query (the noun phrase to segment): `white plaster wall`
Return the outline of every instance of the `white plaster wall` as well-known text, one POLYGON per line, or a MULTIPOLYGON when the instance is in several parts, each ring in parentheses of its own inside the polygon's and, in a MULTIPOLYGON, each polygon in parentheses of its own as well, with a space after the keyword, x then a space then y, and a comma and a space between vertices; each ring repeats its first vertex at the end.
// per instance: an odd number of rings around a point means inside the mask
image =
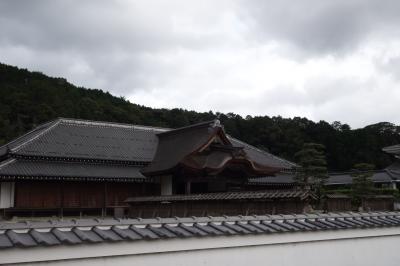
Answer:
POLYGON ((0 182, 0 209, 9 208, 14 207, 14 197, 15 183, 13 182, 0 182))
POLYGON ((317 265, 354 266, 358 265, 367 266, 375 266, 379 265, 392 266, 400 264, 400 254, 398 250, 400 245, 400 228, 385 228, 383 229, 368 229, 316 232, 245 236, 218 237, 181 239, 154 241, 125 242, 117 244, 84 245, 11 250, 4 257, 0 251, 0 262, 9 263, 25 260, 39 260, 35 263, 29 263, 23 265, 81 265, 85 266, 94 265, 136 265, 151 266, 155 265, 172 266, 195 266, 200 265, 237 266, 241 265, 306 266, 317 265))

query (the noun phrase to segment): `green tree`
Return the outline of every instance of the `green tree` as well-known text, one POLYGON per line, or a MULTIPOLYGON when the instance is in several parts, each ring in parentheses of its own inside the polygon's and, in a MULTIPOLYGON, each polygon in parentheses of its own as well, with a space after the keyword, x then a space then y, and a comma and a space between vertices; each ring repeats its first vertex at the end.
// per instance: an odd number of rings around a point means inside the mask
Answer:
POLYGON ((363 163, 359 163, 354 166, 355 172, 352 176, 353 177, 352 190, 352 202, 355 206, 360 207, 363 199, 374 194, 374 186, 372 180, 373 171, 375 167, 371 164, 363 163))
POLYGON ((318 198, 318 201, 320 201, 324 193, 323 186, 326 181, 328 177, 326 164, 325 149, 323 145, 315 143, 305 143, 300 151, 295 154, 297 161, 301 168, 296 173, 295 180, 301 187, 306 188, 311 188, 316 194, 318 198))

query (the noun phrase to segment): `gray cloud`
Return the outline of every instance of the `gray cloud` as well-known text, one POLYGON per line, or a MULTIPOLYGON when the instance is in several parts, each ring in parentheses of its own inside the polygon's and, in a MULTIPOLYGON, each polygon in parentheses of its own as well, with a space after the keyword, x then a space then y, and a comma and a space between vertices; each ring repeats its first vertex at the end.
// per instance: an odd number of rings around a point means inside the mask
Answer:
POLYGON ((349 0, 324 1, 314 0, 304 0, 300 1, 280 0, 264 1, 260 0, 258 1, 243 1, 243 6, 248 8, 242 9, 242 15, 247 19, 252 22, 256 32, 265 39, 277 39, 285 41, 304 52, 311 54, 322 54, 326 53, 339 54, 348 53, 355 49, 367 38, 376 33, 388 32, 389 34, 396 30, 396 25, 400 20, 399 14, 400 8, 400 2, 395 0, 349 0))

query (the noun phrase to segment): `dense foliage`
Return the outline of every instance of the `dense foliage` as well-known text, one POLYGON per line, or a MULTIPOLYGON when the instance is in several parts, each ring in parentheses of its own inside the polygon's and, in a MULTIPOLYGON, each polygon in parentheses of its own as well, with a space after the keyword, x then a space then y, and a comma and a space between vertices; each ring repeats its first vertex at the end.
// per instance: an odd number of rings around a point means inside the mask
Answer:
POLYGON ((330 124, 324 121, 316 122, 301 117, 289 118, 261 116, 254 117, 248 116, 244 118, 233 113, 221 114, 210 112, 201 113, 179 109, 155 109, 133 104, 121 97, 116 97, 107 92, 95 89, 87 89, 74 86, 62 78, 52 78, 37 72, 33 72, 6 65, 0 63, 0 145, 24 133, 39 124, 60 117, 77 118, 120 122, 176 128, 198 122, 213 119, 218 115, 228 134, 290 160, 295 160, 294 154, 300 150, 305 142, 322 143, 326 148, 328 166, 329 170, 343 170, 350 169, 355 163, 364 162, 371 163, 380 168, 384 167, 391 162, 391 158, 381 151, 381 147, 400 143, 400 127, 384 122, 353 130, 348 125, 337 122, 330 124))
POLYGON ((375 166, 371 164, 361 163, 354 166, 355 173, 352 175, 353 179, 352 188, 352 198, 353 204, 358 207, 361 205, 362 199, 374 194, 374 185, 372 179, 373 172, 375 166))
POLYGON ((325 182, 328 177, 327 169, 326 165, 325 148, 323 145, 314 143, 305 143, 300 151, 295 154, 296 160, 301 168, 301 170, 297 172, 297 174, 295 177, 296 182, 302 185, 308 185, 312 183, 318 187, 321 187, 325 182))

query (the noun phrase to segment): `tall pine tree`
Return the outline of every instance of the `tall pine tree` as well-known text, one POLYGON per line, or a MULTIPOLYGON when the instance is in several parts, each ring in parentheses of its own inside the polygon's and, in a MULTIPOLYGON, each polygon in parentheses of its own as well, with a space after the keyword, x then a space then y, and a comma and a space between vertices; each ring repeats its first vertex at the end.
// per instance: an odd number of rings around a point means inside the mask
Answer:
POLYGON ((304 188, 312 188, 316 194, 319 200, 320 200, 323 194, 323 186, 326 181, 328 177, 326 160, 325 153, 325 148, 323 145, 315 143, 305 143, 300 151, 295 154, 298 163, 301 167, 298 171, 295 177, 295 181, 299 184, 298 185, 304 188))

